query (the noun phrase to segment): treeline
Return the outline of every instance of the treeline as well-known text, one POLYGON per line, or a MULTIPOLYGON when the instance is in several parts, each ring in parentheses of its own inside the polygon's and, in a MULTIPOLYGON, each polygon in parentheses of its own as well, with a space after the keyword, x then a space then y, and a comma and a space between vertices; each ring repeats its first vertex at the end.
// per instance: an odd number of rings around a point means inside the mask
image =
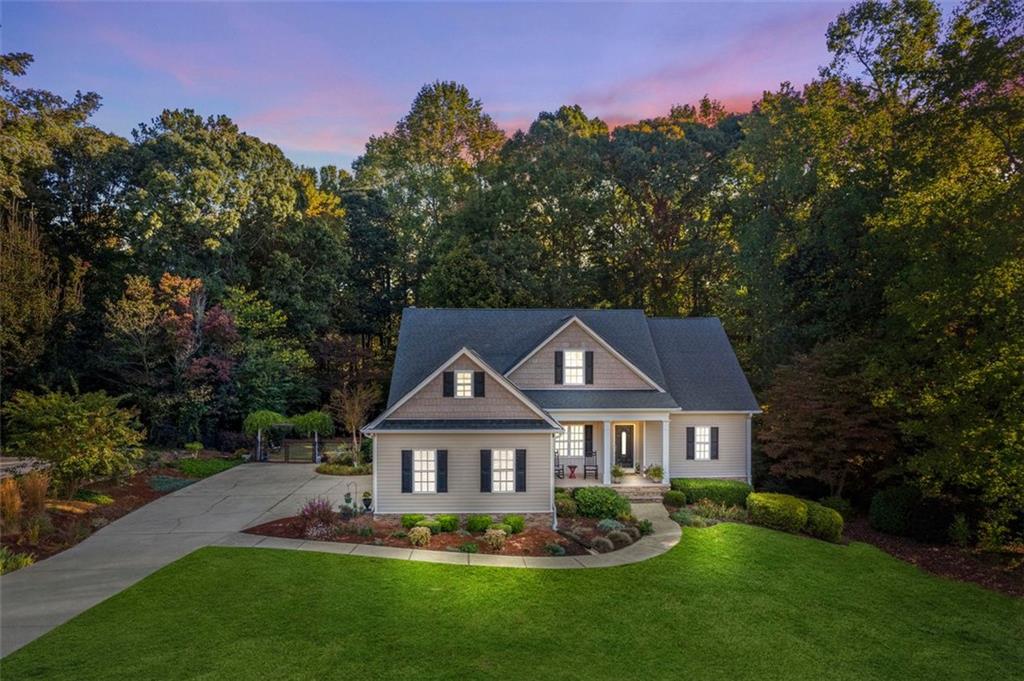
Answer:
POLYGON ((825 37, 833 59, 809 85, 767 91, 748 115, 730 115, 712 99, 614 130, 574 105, 540 115, 528 129, 507 137, 461 84, 439 82, 425 86, 393 131, 371 139, 352 170, 297 168, 274 146, 241 132, 229 119, 170 109, 123 140, 88 124, 100 97, 87 93, 69 101, 15 84, 32 59, 27 54, 3 56, 2 190, 4 194, 3 322, 4 398, 17 389, 110 390, 140 409, 151 441, 225 438, 253 408, 292 413, 323 407, 352 416, 379 404, 403 306, 637 307, 655 315, 717 315, 726 326, 764 407, 758 442, 761 482, 855 497, 902 478, 980 520, 982 532, 996 543, 1021 530, 1024 487, 1024 108, 1022 14, 1020 0, 969 1, 945 18, 931 1, 906 0, 893 3, 864 2, 836 17, 825 37))

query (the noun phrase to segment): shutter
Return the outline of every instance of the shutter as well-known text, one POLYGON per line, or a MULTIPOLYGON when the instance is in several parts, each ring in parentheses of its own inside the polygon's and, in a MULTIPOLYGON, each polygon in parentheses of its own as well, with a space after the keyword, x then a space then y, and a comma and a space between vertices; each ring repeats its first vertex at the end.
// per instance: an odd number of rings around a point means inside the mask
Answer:
POLYGON ((436 491, 439 493, 448 493, 447 481, 448 473, 448 454, 447 450, 436 450, 436 491))
POLYGON ((443 374, 443 397, 454 397, 454 371, 445 371, 443 374))
POLYGON ((412 493, 413 483, 413 454, 412 450, 401 450, 401 493, 412 493))
POLYGON ((485 372, 481 371, 474 371, 473 380, 474 378, 473 391, 474 397, 485 397, 485 372))
POLYGON ((584 456, 590 456, 593 451, 593 424, 586 424, 584 427, 584 456))
POLYGON ((515 449, 515 492, 526 492, 526 456, 527 450, 523 449, 515 449))
POLYGON ((711 427, 710 431, 710 458, 714 460, 719 458, 719 427, 711 427))
POLYGON ((691 460, 695 460, 695 430, 692 426, 686 428, 686 459, 691 460))
POLYGON ((484 449, 480 451, 480 491, 483 493, 490 493, 492 488, 492 463, 491 450, 484 449))
POLYGON ((563 351, 555 351, 554 382, 556 385, 560 385, 564 383, 563 372, 563 351))
POLYGON ((585 351, 585 384, 594 384, 594 355, 593 351, 585 351))

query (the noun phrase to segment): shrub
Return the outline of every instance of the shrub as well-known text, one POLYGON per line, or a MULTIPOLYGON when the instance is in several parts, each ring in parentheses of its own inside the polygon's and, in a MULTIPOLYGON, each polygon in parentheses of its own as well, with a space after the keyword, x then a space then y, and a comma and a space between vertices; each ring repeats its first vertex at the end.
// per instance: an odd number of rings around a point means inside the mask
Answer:
POLYGON ((416 526, 420 522, 426 519, 426 516, 422 514, 405 514, 401 516, 401 524, 403 528, 410 529, 416 526))
POLYGON ((408 537, 410 544, 415 547, 423 547, 429 544, 431 537, 431 531, 429 528, 416 526, 409 530, 408 537))
POLYGON ((909 535, 921 541, 946 544, 949 540, 949 529, 954 519, 953 509, 946 500, 939 498, 921 498, 911 510, 909 521, 909 535))
POLYGON ((687 505, 687 497, 684 492, 676 490, 668 490, 663 496, 663 503, 667 506, 678 508, 687 505))
POLYGON ((851 503, 839 496, 829 496, 821 499, 819 503, 823 506, 830 508, 838 512, 844 519, 848 519, 851 517, 853 509, 851 503))
POLYGON ((578 513, 583 516, 597 518, 614 518, 621 514, 630 512, 630 505, 627 499, 621 496, 613 489, 601 487, 587 487, 578 489, 575 497, 578 513))
POLYGON ((459 525, 459 518, 457 515, 449 514, 435 516, 435 519, 438 524, 438 531, 443 532, 452 532, 458 529, 459 525))
POLYGON ((54 485, 70 498, 85 480, 118 475, 131 470, 133 463, 142 456, 141 444, 144 437, 135 410, 118 408, 119 400, 100 391, 75 395, 62 392, 50 392, 39 395, 17 390, 5 406, 7 417, 7 445, 10 454, 35 456, 51 462, 50 474, 54 485))
POLYGON ((492 551, 499 551, 504 548, 507 538, 507 534, 504 530, 498 529, 487 529, 483 536, 482 540, 492 551))
POLYGON ((631 544, 632 540, 628 534, 622 531, 612 531, 605 536, 614 544, 616 548, 621 548, 631 544))
POLYGON ((962 548, 966 548, 970 545, 972 536, 971 528, 966 516, 962 513, 957 513, 949 527, 948 533, 949 539, 952 543, 962 548))
POLYGON ((459 546, 458 549, 460 552, 473 554, 478 553, 478 544, 471 542, 466 542, 459 546))
POLYGON ((566 553, 565 547, 560 544, 552 542, 545 544, 544 548, 545 552, 552 556, 564 556, 566 553))
POLYGON ((897 486, 877 492, 872 499, 869 510, 869 522, 872 528, 890 534, 902 536, 909 534, 911 511, 921 495, 916 489, 908 486, 897 486))
POLYGON ((641 534, 644 536, 652 534, 654 530, 652 521, 646 518, 639 521, 637 525, 637 528, 641 534))
POLYGON ((751 486, 745 482, 732 480, 691 478, 676 478, 671 480, 671 486, 673 490, 684 492, 688 503, 694 503, 701 499, 706 499, 729 506, 744 506, 748 495, 752 492, 751 486))
POLYGON ((390 537, 398 539, 403 539, 408 537, 408 533, 403 530, 398 530, 390 533, 390 537))
POLYGON ((148 482, 149 486, 155 491, 163 493, 170 493, 181 489, 195 482, 195 480, 161 475, 150 476, 148 482))
POLYGON ((615 547, 611 540, 604 536, 599 536, 592 541, 591 548, 601 553, 606 553, 614 550, 615 547))
POLYGON ((175 467, 185 475, 191 478, 206 478, 229 469, 241 463, 241 459, 183 459, 175 462, 175 467))
POLYGON ((508 525, 501 523, 492 523, 488 529, 499 530, 505 532, 506 536, 511 535, 511 529, 508 525))
POLYGON ((0 520, 7 531, 16 531, 20 524, 23 504, 19 487, 15 480, 11 477, 0 478, 0 520))
POLYGON ((470 533, 484 532, 490 527, 493 522, 493 518, 489 515, 474 515, 467 518, 466 523, 466 528, 470 533))
POLYGON ((34 563, 35 559, 32 555, 24 553, 16 553, 11 551, 5 546, 0 546, 0 575, 25 567, 34 563))
POLYGON ((316 469, 317 473, 328 475, 349 476, 368 475, 372 475, 372 465, 366 464, 351 465, 338 463, 320 463, 316 469))
POLYGON ((436 534, 440 533, 441 529, 441 525, 438 521, 434 520, 420 520, 414 527, 425 527, 430 529, 431 533, 436 534))
POLYGON ((194 456, 203 450, 203 442, 194 441, 193 442, 189 442, 184 445, 185 450, 194 456))
POLYGON ((370 537, 374 535, 374 528, 370 525, 359 525, 356 530, 356 535, 363 537, 370 537))
POLYGON ((318 520, 314 520, 306 523, 303 530, 303 537, 312 540, 327 540, 333 538, 338 533, 339 529, 337 525, 324 523, 318 520))
POLYGON ((750 514, 750 518, 754 523, 771 528, 789 532, 799 532, 806 526, 808 513, 806 502, 790 495, 773 493, 751 493, 747 498, 747 507, 750 514))
POLYGON ((110 505, 114 503, 114 498, 106 494, 86 489, 81 489, 74 495, 76 500, 84 501, 98 505, 110 505))
POLYGON ((49 474, 42 471, 32 471, 20 478, 21 495, 25 512, 30 515, 40 513, 44 511, 50 480, 49 474))
POLYGON ((681 509, 670 515, 672 520, 685 527, 694 527, 701 528, 706 527, 708 523, 705 519, 697 515, 688 509, 681 509))
POLYGON ((705 518, 733 522, 746 520, 747 514, 745 509, 735 506, 729 506, 706 499, 702 499, 695 503, 692 507, 693 512, 700 516, 705 518))
POLYGON ((634 542, 640 539, 641 535, 640 531, 637 527, 633 526, 625 526, 622 531, 626 533, 634 542))
POLYGON ((575 517, 578 513, 577 503, 570 497, 566 496, 563 497, 555 496, 555 506, 557 515, 561 517, 575 517))
POLYGON ((24 524, 23 535, 28 542, 32 544, 38 544, 41 538, 48 536, 56 530, 48 513, 42 512, 30 517, 24 524))
POLYGON ((836 510, 814 502, 806 502, 807 512, 807 522, 805 530, 811 536, 835 543, 840 541, 844 524, 842 515, 836 510))
POLYGON ((316 497, 306 501, 301 510, 299 516, 307 527, 313 524, 317 524, 331 527, 339 524, 339 516, 333 509, 330 501, 323 497, 316 497))
POLYGON ((597 526, 598 530, 606 534, 613 531, 618 531, 623 529, 624 525, 617 520, 606 518, 598 522, 597 526))
POLYGON ((525 519, 520 515, 506 515, 502 520, 502 524, 508 525, 510 534, 517 534, 521 532, 525 529, 525 519))
POLYGON ((655 481, 661 481, 664 476, 663 467, 656 465, 647 468, 647 474, 649 478, 655 481))

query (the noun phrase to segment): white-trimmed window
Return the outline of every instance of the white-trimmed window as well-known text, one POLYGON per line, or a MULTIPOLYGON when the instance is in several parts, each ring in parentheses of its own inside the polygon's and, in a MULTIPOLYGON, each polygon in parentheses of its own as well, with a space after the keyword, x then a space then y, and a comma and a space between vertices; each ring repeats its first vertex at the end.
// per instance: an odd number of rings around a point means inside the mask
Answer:
POLYGON ((582 424, 570 424, 565 426, 565 431, 555 435, 555 449, 558 456, 584 457, 584 449, 584 432, 585 426, 582 424))
POLYGON ((414 450, 413 455, 413 493, 436 493, 436 450, 414 450))
POLYGON ((492 492, 498 493, 515 492, 515 451, 512 449, 496 449, 492 451, 492 492))
POLYGON ((474 396, 473 385, 473 380, 474 376, 472 371, 455 371, 455 398, 471 398, 474 396))
POLYGON ((563 372, 564 370, 563 380, 566 385, 584 385, 584 352, 581 350, 569 350, 564 352, 563 359, 564 363, 563 372))
POLYGON ((698 426, 694 428, 694 460, 710 460, 711 456, 711 428, 707 426, 698 426))

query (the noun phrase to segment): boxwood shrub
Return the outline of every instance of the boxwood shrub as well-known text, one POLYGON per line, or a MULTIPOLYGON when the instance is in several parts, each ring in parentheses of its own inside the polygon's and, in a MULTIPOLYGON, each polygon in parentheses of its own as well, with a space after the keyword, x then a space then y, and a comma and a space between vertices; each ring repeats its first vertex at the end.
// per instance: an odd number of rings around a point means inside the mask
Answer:
POLYGON ((694 503, 701 499, 706 499, 729 506, 744 506, 748 495, 752 492, 751 486, 745 482, 733 480, 690 478, 672 478, 671 483, 671 489, 685 493, 687 503, 694 503))
POLYGON ((443 514, 435 517, 435 521, 438 523, 439 531, 444 532, 453 532, 457 530, 459 526, 459 516, 452 514, 443 514))
POLYGON ((750 493, 746 501, 752 522, 771 528, 795 533, 803 530, 807 523, 808 514, 807 505, 804 501, 790 495, 773 493, 750 493))
POLYGON ((489 529, 493 522, 491 515, 474 515, 468 517, 466 521, 466 529, 470 532, 484 532, 489 529))
POLYGON ((422 520, 416 523, 415 527, 425 527, 429 529, 432 534, 436 534, 440 533, 441 529, 441 523, 435 520, 422 520))
POLYGON ((919 498, 919 492, 914 488, 907 486, 898 486, 877 492, 872 499, 869 510, 869 523, 874 529, 894 535, 905 536, 909 534, 911 513, 919 498))
POLYGON ((805 529, 806 533, 817 538, 835 543, 840 541, 844 525, 843 517, 838 511, 818 503, 807 501, 807 523, 805 529))
POLYGON ((578 511, 576 502, 570 497, 566 496, 561 497, 556 495, 555 498, 555 506, 556 512, 559 517, 574 517, 577 515, 578 511))
POLYGON ((621 496, 613 489, 601 487, 585 487, 578 490, 575 497, 578 513, 583 516, 598 518, 615 518, 630 512, 630 505, 628 500, 621 496))
POLYGON ((687 504, 687 498, 686 493, 678 490, 668 490, 663 496, 663 503, 668 506, 679 508, 687 504))
POLYGON ((421 521, 425 520, 426 516, 422 514, 405 514, 401 516, 401 523, 404 528, 410 529, 416 526, 421 521))
POLYGON ((506 515, 502 520, 502 524, 508 526, 510 534, 517 534, 523 531, 525 527, 525 519, 520 515, 506 515))

